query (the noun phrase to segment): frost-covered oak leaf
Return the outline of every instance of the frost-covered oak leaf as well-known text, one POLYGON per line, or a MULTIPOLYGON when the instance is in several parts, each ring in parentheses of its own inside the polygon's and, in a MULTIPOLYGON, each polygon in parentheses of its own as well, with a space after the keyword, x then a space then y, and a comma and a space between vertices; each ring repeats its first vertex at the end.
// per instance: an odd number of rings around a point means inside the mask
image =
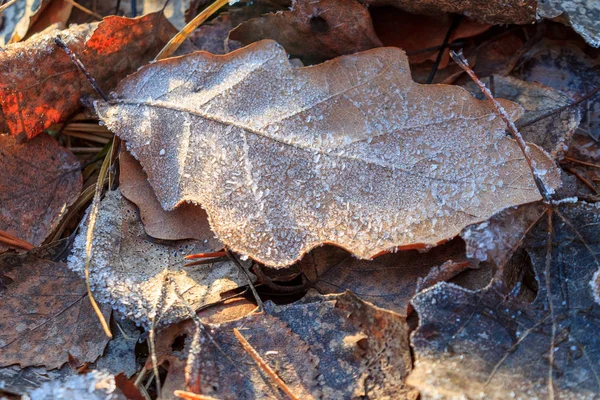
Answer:
MULTIPOLYGON (((421 85, 412 81, 406 56, 397 48, 380 48, 342 57, 311 67, 293 68, 284 50, 273 41, 262 41, 223 56, 200 52, 151 64, 122 81, 109 102, 96 102, 97 113, 108 127, 126 141, 130 152, 140 161, 163 208, 170 210, 187 201, 203 204, 208 213, 213 230, 227 246, 270 266, 290 265, 310 249, 324 243, 337 244, 363 259, 390 249, 432 246, 457 235, 464 226, 487 219, 502 208, 541 199, 519 146, 505 135, 505 125, 487 102, 474 99, 464 88, 441 85, 421 85)), ((550 159, 535 146, 533 152, 553 186, 559 176, 550 159)), ((515 120, 522 110, 512 102, 501 102, 515 120)))

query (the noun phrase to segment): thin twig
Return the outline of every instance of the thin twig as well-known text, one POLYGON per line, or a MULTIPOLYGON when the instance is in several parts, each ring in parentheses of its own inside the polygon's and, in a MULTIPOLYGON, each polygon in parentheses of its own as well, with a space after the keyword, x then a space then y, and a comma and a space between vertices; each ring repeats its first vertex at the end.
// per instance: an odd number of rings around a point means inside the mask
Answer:
POLYGON ((259 313, 263 311, 263 303, 259 296, 253 283, 249 273, 239 261, 232 253, 230 250, 227 250, 227 254, 230 260, 232 260, 238 267, 246 277, 250 288, 254 296, 257 303, 259 313))
POLYGON ((62 0, 65 2, 77 8, 83 12, 93 17, 98 20, 103 20, 103 16, 92 11, 73 0, 62 0))
POLYGON ((96 82, 96 81, 86 69, 82 62, 78 59, 76 55, 72 52, 60 37, 61 36, 57 36, 54 41, 56 45, 60 47, 71 59, 75 65, 86 77, 96 92, 106 101, 108 101, 108 97, 105 94, 99 87, 96 82))
POLYGON ((448 45, 450 38, 452 34, 459 24, 462 18, 462 15, 455 15, 452 20, 452 22, 447 32, 443 42, 440 48, 437 56, 429 76, 425 84, 430 84, 432 83, 444 53, 448 45))
POLYGON ((251 357, 255 361, 259 368, 273 379, 279 388, 289 396, 293 400, 299 400, 299 397, 296 396, 287 385, 276 373, 260 356, 258 353, 244 337, 237 328, 234 328, 233 331, 236 337, 239 341, 244 349, 251 357))
POLYGON ((476 75, 469 65, 467 61, 462 54, 462 51, 458 53, 451 50, 450 55, 454 60, 471 78, 477 85, 486 97, 492 104, 498 116, 502 118, 519 146, 533 175, 537 187, 544 200, 548 201, 550 192, 548 190, 545 186, 542 178, 537 170, 535 160, 532 158, 530 149, 515 125, 499 102, 495 100, 495 99, 489 90, 481 80, 476 75))
POLYGON ((180 390, 174 390, 174 395, 183 399, 188 400, 219 400, 215 398, 207 395, 199 394, 194 393, 180 390))
POLYGON ((229 0, 217 0, 205 9, 192 20, 168 42, 156 57, 155 61, 161 60, 169 57, 178 49, 188 36, 219 9, 224 5, 228 4, 229 0))

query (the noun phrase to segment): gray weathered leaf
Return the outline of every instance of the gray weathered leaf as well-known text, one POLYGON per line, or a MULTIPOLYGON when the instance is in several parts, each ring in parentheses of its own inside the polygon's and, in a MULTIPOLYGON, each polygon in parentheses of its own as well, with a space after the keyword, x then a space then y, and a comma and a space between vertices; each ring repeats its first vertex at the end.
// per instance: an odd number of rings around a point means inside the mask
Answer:
POLYGON ((537 6, 537 13, 540 17, 549 18, 555 18, 572 26, 574 30, 582 36, 589 45, 596 47, 600 47, 600 3, 596 0, 539 0, 537 6))
MULTIPOLYGON (((457 235, 464 226, 484 220, 505 207, 539 200, 540 195, 518 145, 504 134, 505 125, 487 102, 476 100, 463 88, 444 85, 419 85, 411 80, 406 56, 396 48, 381 48, 343 57, 312 67, 292 68, 283 49, 272 41, 262 41, 221 57, 200 52, 151 64, 123 81, 110 102, 97 102, 96 109, 103 122, 126 142, 131 153, 140 161, 163 208, 170 210, 187 201, 200 203, 207 210, 213 230, 232 249, 271 266, 289 265, 318 244, 333 243, 365 259, 396 247, 429 247, 457 235)), ((537 162, 545 169, 551 186, 558 186, 559 175, 551 160, 535 146, 537 162)), ((505 100, 503 104, 515 120, 521 108, 505 100)))

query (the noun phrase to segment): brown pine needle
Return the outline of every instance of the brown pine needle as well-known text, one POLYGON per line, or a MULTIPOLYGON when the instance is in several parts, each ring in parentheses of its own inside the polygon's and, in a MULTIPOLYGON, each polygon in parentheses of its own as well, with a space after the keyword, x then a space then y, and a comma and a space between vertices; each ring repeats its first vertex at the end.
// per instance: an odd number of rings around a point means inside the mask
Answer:
POLYGON ((275 382, 280 389, 284 392, 293 400, 299 400, 299 399, 269 365, 262 359, 258 353, 242 335, 237 328, 234 328, 233 331, 236 337, 239 341, 244 349, 253 359, 257 364, 261 370, 270 376, 275 382))
POLYGON ((574 169, 567 166, 566 170, 571 173, 577 178, 585 185, 594 193, 598 193, 598 192, 594 185, 580 174, 574 169))
POLYGON ((18 247, 24 249, 28 251, 34 249, 35 247, 34 245, 11 234, 0 229, 0 242, 4 243, 10 246, 18 247))
POLYGON ((229 0, 217 0, 205 9, 192 20, 168 42, 156 57, 155 61, 170 57, 181 45, 189 35, 211 16, 219 9, 225 5, 228 4, 229 0))
POLYGON ((190 392, 179 390, 175 390, 174 393, 175 396, 182 398, 186 400, 219 400, 215 398, 207 395, 198 394, 190 392))
POLYGON ((587 162, 580 160, 567 156, 565 156, 564 159, 572 162, 587 166, 600 169, 600 165, 595 164, 587 162))
POLYGON ((209 258, 224 257, 228 254, 224 251, 218 251, 216 252, 200 253, 188 255, 184 257, 186 260, 193 259, 200 259, 209 258))

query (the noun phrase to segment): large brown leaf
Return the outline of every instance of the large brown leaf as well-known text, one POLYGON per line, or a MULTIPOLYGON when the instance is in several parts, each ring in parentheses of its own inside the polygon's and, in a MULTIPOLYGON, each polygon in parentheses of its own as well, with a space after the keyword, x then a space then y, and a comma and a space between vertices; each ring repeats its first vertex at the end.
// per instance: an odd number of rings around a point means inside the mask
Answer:
POLYGON ((108 90, 115 86, 119 80, 153 58, 174 33, 174 29, 162 15, 159 13, 133 19, 117 17, 107 17, 100 23, 76 25, 65 31, 54 30, 44 34, 36 35, 26 41, 7 46, 4 52, 0 52, 0 110, 9 132, 22 138, 31 138, 49 126, 67 117, 80 107, 79 99, 83 96, 95 95, 94 90, 83 74, 77 69, 65 52, 55 45, 54 40, 59 35, 83 63, 102 89, 108 90))
MULTIPOLYGON (((3 255, 0 260, 0 366, 18 364, 22 367, 42 365, 49 369, 59 368, 68 361, 69 353, 81 361, 93 361, 101 355, 108 341, 88 298, 85 281, 69 270, 65 264, 39 259, 33 256, 3 255)), ((106 319, 110 317, 110 307, 102 307, 106 319)))
MULTIPOLYGON (((0 196, 0 229, 34 245, 40 245, 59 222, 68 207, 77 199, 82 187, 82 178, 78 161, 71 152, 58 146, 55 140, 47 135, 42 135, 29 142, 22 144, 17 144, 15 138, 7 135, 0 135, 0 196)), ((0 252, 7 250, 6 246, 0 244, 0 252)))
POLYGON ((530 303, 523 300, 519 293, 524 289, 523 282, 517 282, 509 297, 492 287, 479 291, 468 291, 453 285, 443 284, 419 294, 413 301, 420 318, 420 327, 411 337, 416 359, 415 368, 407 381, 419 389, 424 399, 438 398, 535 399, 545 398, 570 399, 596 399, 600 390, 600 335, 600 305, 598 301, 597 283, 600 270, 599 256, 600 214, 598 206, 580 202, 566 202, 556 205, 548 206, 535 227, 528 233, 521 250, 527 257, 520 257, 522 263, 529 260, 536 274, 535 285, 538 296, 530 303))
MULTIPOLYGON (((375 49, 335 59, 313 67, 292 68, 283 49, 273 41, 262 41, 227 55, 217 56, 201 52, 152 64, 121 82, 112 101, 95 104, 102 122, 126 141, 131 153, 140 161, 163 208, 170 210, 187 201, 200 203, 207 209, 213 230, 226 245, 269 266, 290 265, 312 247, 328 242, 347 249, 365 259, 396 247, 428 247, 454 237, 464 226, 487 219, 502 208, 541 199, 528 167, 516 143, 504 135, 504 124, 487 102, 474 99, 464 88, 441 85, 419 85, 411 80, 406 55, 396 48, 375 49)), ((558 175, 551 160, 535 146, 533 151, 551 186, 558 186, 558 175)), ((512 102, 502 101, 515 120, 521 109, 512 102)))

